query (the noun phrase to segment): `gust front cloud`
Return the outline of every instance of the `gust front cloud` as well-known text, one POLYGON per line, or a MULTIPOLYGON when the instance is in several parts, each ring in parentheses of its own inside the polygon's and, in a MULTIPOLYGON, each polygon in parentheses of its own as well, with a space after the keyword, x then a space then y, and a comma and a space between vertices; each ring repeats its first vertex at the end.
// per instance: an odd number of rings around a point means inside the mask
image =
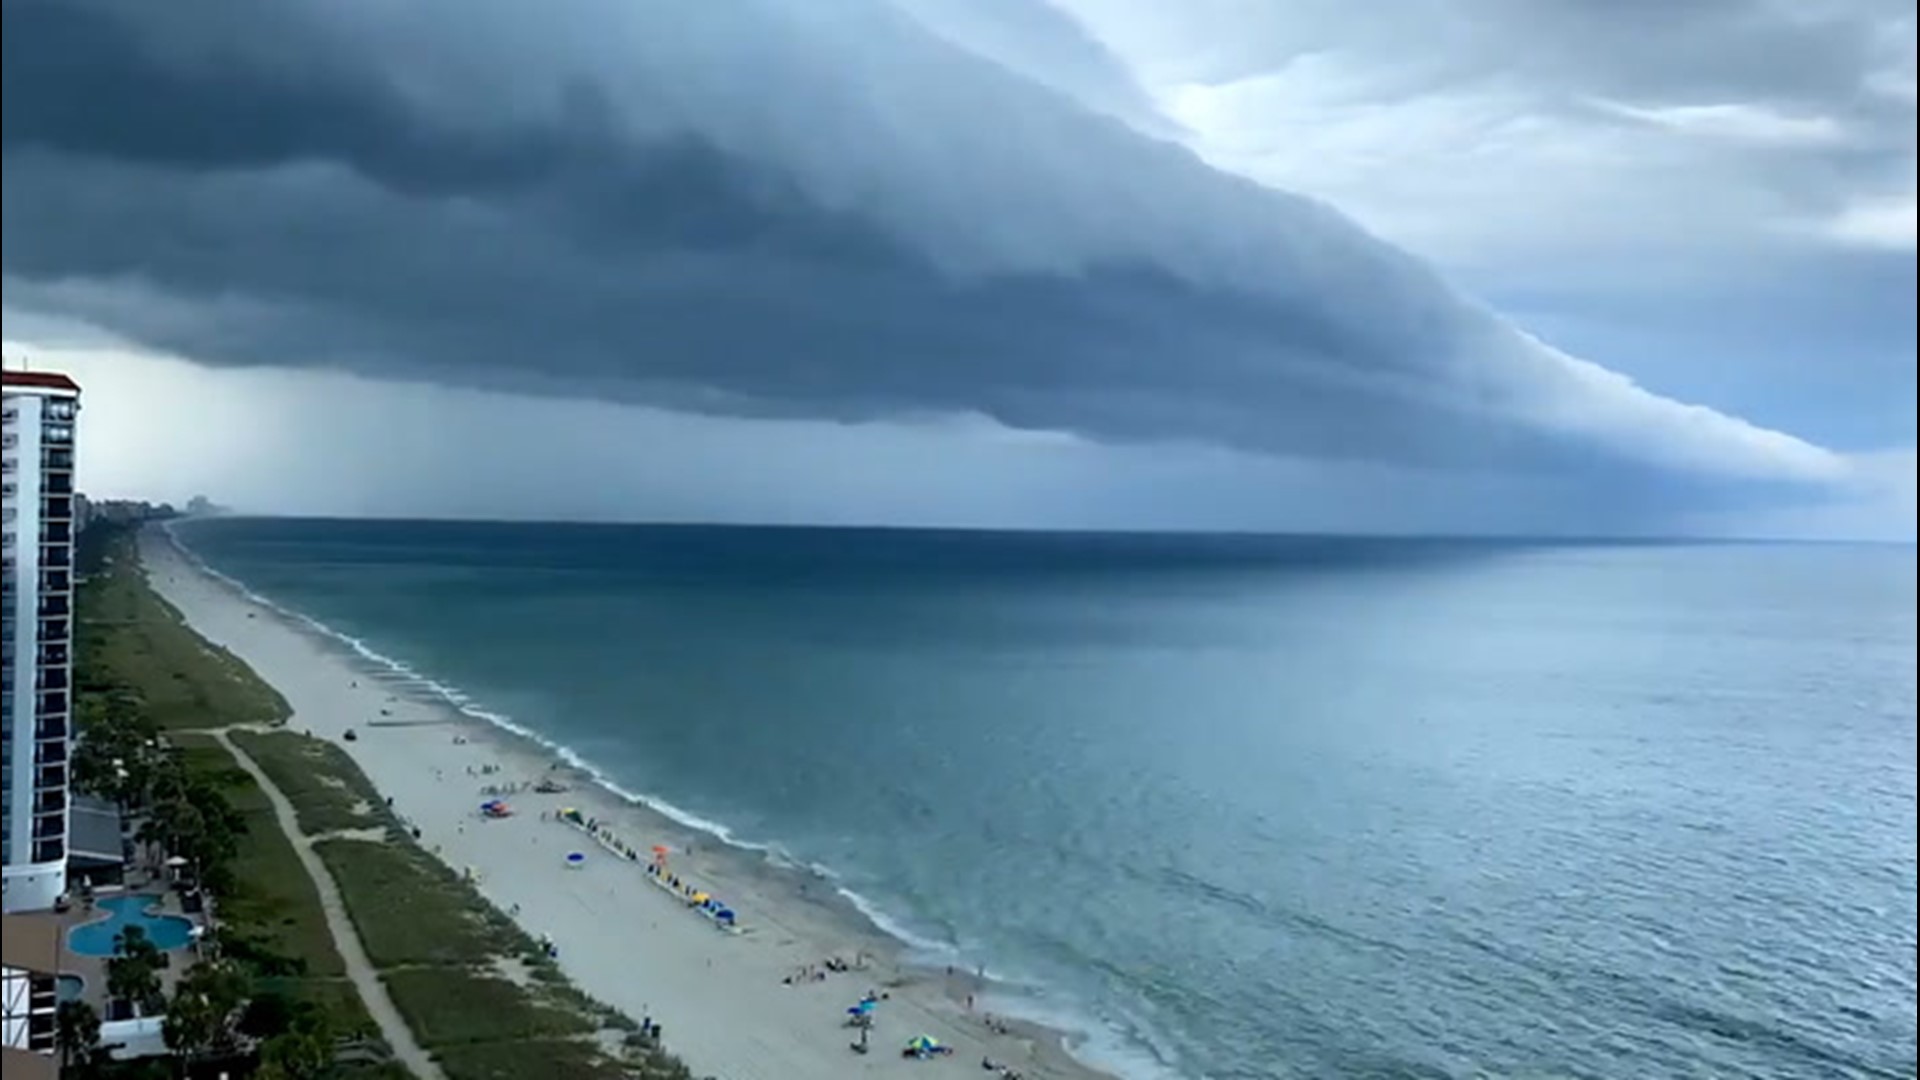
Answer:
MULTIPOLYGON (((1521 333, 1326 206, 1224 174, 917 21, 954 5, 780 0, 707 4, 237 0, 180 7, 121 0, 8 1, 4 9, 4 262, 8 307, 79 318, 207 363, 325 367, 451 384, 636 402, 724 415, 849 419, 966 413, 1097 440, 1208 443, 1267 455, 1514 469, 1646 468, 1751 480, 1828 481, 1846 470, 1841 457, 1791 436, 1660 396, 1521 333)), ((1082 72, 1124 110, 1128 93, 1089 53, 1082 72)))

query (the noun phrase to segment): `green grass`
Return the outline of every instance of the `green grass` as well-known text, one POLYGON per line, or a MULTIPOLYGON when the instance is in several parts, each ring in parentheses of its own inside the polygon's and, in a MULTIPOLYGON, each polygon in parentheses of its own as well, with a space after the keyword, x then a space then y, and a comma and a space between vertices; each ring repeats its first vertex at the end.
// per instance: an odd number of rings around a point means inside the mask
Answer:
POLYGON ((534 1076, 546 1080, 626 1080, 632 1078, 679 1080, 692 1077, 689 1072, 648 1070, 645 1066, 619 1064, 609 1059, 589 1043, 559 1039, 510 1042, 472 1043, 445 1047, 435 1055, 450 1080, 525 1080, 534 1076))
POLYGON ((327 928, 317 892, 287 838, 282 834, 267 795, 218 743, 204 736, 175 736, 189 770, 217 778, 229 803, 244 816, 247 825, 233 869, 236 886, 221 900, 220 915, 229 930, 263 939, 276 953, 297 965, 303 975, 323 977, 343 977, 345 969, 327 928))
POLYGON ((452 1044, 527 1040, 584 1035, 596 1030, 592 1022, 577 1011, 540 1001, 531 990, 499 977, 456 968, 417 967, 394 970, 383 976, 396 1006, 423 1045, 434 1050, 452 1044))
POLYGON ((291 713, 285 699, 230 653, 202 639, 187 626, 176 611, 147 585, 131 532, 108 533, 99 569, 88 576, 76 595, 75 650, 85 659, 79 691, 131 691, 142 711, 164 729, 208 729, 243 723, 280 723, 291 713))
POLYGON ((205 735, 182 733, 171 736, 189 772, 216 779, 229 803, 244 815, 246 826, 233 867, 234 886, 219 901, 220 928, 231 952, 246 957, 259 973, 258 988, 275 990, 324 1009, 334 1030, 351 1037, 376 1037, 378 1032, 356 990, 346 978, 344 964, 329 933, 316 889, 278 823, 266 794, 217 742, 205 735))
POLYGON ((535 952, 534 943, 447 867, 411 843, 329 838, 314 845, 338 885, 348 911, 371 961, 380 968, 410 965, 478 966, 502 956, 524 956, 535 952))
POLYGON ((343 749, 331 743, 285 731, 263 733, 236 731, 229 736, 263 771, 294 807, 301 831, 311 837, 338 831, 391 826, 394 820, 383 799, 343 749))

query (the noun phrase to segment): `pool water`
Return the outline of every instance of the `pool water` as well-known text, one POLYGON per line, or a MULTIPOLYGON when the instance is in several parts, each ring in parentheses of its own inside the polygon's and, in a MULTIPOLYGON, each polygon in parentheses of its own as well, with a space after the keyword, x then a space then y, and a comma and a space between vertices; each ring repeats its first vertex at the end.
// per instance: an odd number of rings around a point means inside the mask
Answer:
POLYGON ((148 913, 147 909, 159 903, 161 897, 154 894, 133 894, 107 898, 98 901, 98 907, 106 911, 110 917, 73 928, 69 935, 69 948, 76 954, 105 957, 115 955, 115 939, 127 926, 140 926, 150 940, 163 952, 185 947, 192 940, 193 922, 180 916, 148 913))

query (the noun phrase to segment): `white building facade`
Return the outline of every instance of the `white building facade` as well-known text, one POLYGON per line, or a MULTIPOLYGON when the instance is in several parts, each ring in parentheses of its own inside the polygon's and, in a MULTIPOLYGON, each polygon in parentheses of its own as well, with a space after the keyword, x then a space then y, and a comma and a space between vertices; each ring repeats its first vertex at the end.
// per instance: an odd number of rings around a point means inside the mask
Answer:
POLYGON ((51 373, 4 371, 0 410, 0 599, 0 819, 0 908, 9 913, 47 909, 66 891, 69 796, 68 760, 73 720, 72 653, 75 520, 74 456, 80 392, 71 379, 51 373))

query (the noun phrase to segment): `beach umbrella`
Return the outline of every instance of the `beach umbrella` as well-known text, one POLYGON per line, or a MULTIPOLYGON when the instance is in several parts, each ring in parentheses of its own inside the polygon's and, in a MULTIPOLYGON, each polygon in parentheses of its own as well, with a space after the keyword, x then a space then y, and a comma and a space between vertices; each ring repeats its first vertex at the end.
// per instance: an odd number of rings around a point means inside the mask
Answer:
POLYGON ((708 893, 702 892, 697 892, 692 895, 691 899, 698 904, 704 904, 710 898, 708 893))
POLYGON ((575 851, 567 854, 565 858, 568 867, 576 869, 582 867, 586 859, 585 853, 575 851))

